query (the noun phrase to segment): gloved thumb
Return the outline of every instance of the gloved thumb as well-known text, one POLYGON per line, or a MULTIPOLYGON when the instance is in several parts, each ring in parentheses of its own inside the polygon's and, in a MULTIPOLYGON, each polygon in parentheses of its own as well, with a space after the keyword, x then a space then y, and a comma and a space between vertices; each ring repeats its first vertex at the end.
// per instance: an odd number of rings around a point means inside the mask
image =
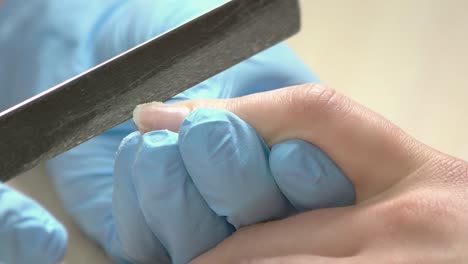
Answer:
POLYGON ((426 148, 379 115, 338 93, 332 89, 320 84, 306 84, 230 99, 189 100, 172 104, 153 103, 137 106, 134 112, 134 121, 142 132, 153 130, 166 129, 177 131, 186 116, 194 109, 198 107, 204 107, 223 108, 234 113, 255 128, 270 146, 289 139, 300 139, 316 145, 329 155, 352 181, 355 187, 358 202, 381 192, 401 180, 402 175, 409 175, 422 165, 429 157, 426 148), (378 178, 373 176, 385 174, 378 178))

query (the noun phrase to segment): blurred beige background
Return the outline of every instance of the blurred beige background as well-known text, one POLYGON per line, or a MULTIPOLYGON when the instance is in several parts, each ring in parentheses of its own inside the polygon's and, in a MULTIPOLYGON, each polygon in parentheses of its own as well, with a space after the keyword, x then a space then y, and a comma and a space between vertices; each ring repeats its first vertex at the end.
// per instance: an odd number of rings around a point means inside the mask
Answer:
MULTIPOLYGON (((468 143, 464 136, 468 134, 468 126, 465 115, 468 111, 465 101, 468 96, 468 79, 465 72, 468 67, 468 17, 466 13, 468 2, 461 0, 311 0, 302 0, 303 20, 303 28, 300 34, 290 40, 290 44, 324 81, 340 91, 385 116, 422 141, 439 149, 460 157, 468 158, 468 143)), ((70 235, 70 242, 65 263, 110 263, 99 248, 85 237, 73 224, 70 218, 65 215, 51 187, 50 181, 41 167, 15 179, 12 185, 34 197, 46 206, 61 220, 67 225, 70 235)))
POLYGON ((468 17, 466 13, 468 2, 463 0, 348 0, 302 0, 303 20, 303 28, 301 33, 290 41, 291 45, 312 68, 324 82, 361 103, 382 114, 418 139, 438 149, 460 157, 468 158, 468 122, 468 106, 465 102, 468 98, 468 17))

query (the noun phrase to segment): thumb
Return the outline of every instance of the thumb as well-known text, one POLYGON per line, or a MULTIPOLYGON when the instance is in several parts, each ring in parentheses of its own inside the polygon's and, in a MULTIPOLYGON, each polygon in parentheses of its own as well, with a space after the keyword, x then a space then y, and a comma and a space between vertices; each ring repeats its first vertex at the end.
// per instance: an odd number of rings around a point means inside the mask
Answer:
POLYGON ((185 118, 195 108, 202 107, 223 108, 232 112, 253 126, 270 146, 289 139, 301 139, 317 145, 331 157, 352 181, 356 189, 358 202, 381 192, 416 170, 429 159, 430 152, 428 148, 413 139, 397 127, 377 114, 354 102, 350 99, 321 84, 306 84, 232 99, 219 99, 191 100, 170 104, 152 103, 139 106, 134 110, 134 120, 141 131, 164 129, 176 131, 185 118))

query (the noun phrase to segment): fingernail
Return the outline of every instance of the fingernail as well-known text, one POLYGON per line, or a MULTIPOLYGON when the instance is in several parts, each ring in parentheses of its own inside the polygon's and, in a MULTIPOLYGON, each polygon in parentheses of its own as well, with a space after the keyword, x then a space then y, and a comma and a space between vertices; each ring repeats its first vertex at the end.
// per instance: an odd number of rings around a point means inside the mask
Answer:
POLYGON ((185 118, 190 112, 189 108, 182 105, 172 104, 171 103, 167 104, 159 102, 150 103, 139 105, 134 109, 133 115, 133 119, 138 128, 143 133, 150 131, 166 129, 175 132, 177 132, 181 124, 185 118))

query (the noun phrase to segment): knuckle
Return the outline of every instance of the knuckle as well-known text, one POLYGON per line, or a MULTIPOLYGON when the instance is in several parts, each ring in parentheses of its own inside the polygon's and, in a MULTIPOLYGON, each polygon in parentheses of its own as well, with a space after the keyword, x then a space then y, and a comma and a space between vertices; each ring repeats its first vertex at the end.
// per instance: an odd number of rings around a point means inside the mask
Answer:
POLYGON ((285 100, 291 114, 305 116, 303 115, 321 117, 340 116, 344 116, 350 108, 350 102, 346 97, 339 94, 332 88, 323 84, 311 83, 298 86, 288 90, 288 93, 285 100))

